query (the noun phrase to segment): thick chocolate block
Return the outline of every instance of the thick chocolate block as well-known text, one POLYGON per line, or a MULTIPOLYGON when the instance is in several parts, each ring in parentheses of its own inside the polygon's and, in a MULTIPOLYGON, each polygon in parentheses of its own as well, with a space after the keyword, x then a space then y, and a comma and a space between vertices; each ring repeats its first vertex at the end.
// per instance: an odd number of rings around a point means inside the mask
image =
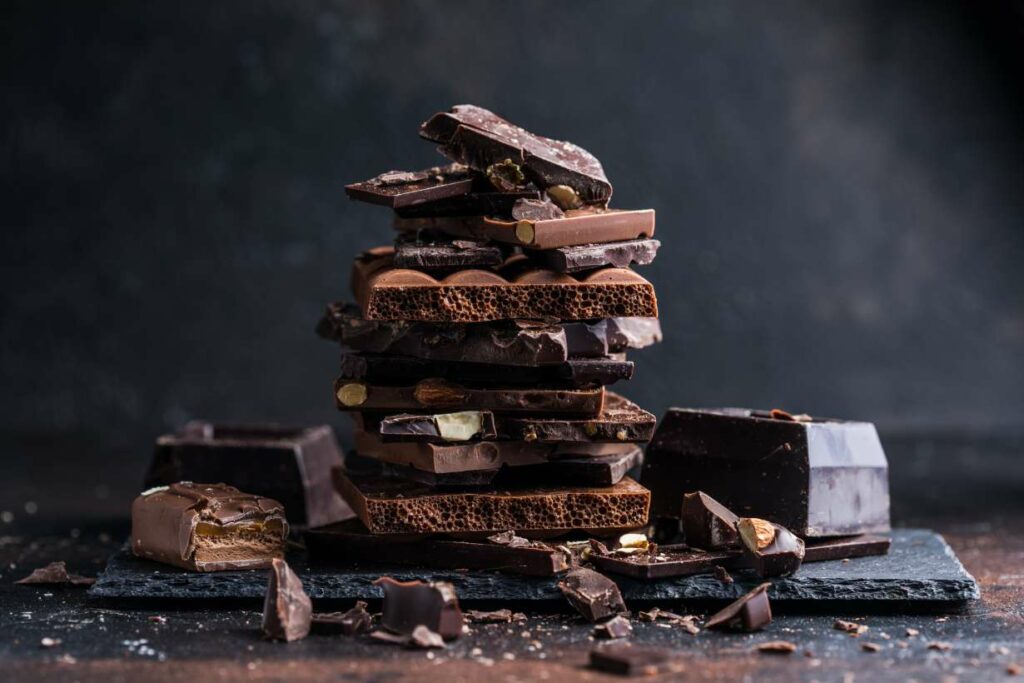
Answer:
POLYGON ((363 253, 355 262, 352 277, 352 289, 365 317, 372 320, 411 320, 431 322, 482 322, 506 319, 551 317, 562 320, 584 320, 622 316, 657 317, 657 303, 653 286, 632 270, 608 268, 577 276, 547 271, 523 270, 525 261, 511 262, 498 271, 464 270, 439 279, 420 271, 392 267, 393 250, 388 246, 363 253))
POLYGON ((478 492, 440 492, 426 486, 407 481, 348 473, 340 468, 334 470, 336 487, 372 534, 441 533, 494 533, 511 529, 527 536, 554 536, 576 530, 602 536, 642 526, 646 523, 649 503, 649 492, 627 476, 613 487, 560 489, 547 488, 478 492))
POLYGON ((397 209, 467 194, 471 191, 474 183, 473 175, 461 163, 442 167, 435 167, 416 172, 398 171, 390 171, 369 180, 345 186, 346 193, 350 198, 397 209))
POLYGON ((740 516, 757 517, 782 525, 802 537, 824 537, 889 531, 888 463, 873 424, 811 418, 799 421, 784 417, 772 417, 770 412, 735 409, 703 410, 672 408, 663 418, 649 446, 642 479, 652 488, 652 515, 678 518, 683 492, 702 490, 740 516))
POLYGON ((487 173, 491 166, 501 164, 507 160, 518 168, 524 177, 541 189, 565 184, 585 203, 606 205, 612 194, 612 188, 598 159, 582 148, 569 142, 555 140, 534 134, 511 123, 490 111, 473 105, 457 105, 449 111, 436 114, 420 126, 420 136, 439 144, 439 150, 449 158, 482 173, 487 173))
POLYGON ((602 387, 581 389, 568 387, 480 387, 458 384, 436 379, 423 380, 413 385, 399 386, 368 384, 359 380, 340 378, 335 383, 336 404, 339 410, 406 411, 455 409, 471 405, 482 410, 492 410, 496 412, 535 412, 587 416, 598 415, 603 407, 604 391, 602 387))
POLYGON ((147 490, 136 498, 132 505, 132 524, 131 547, 134 555, 195 571, 213 571, 269 567, 273 559, 283 557, 289 527, 281 504, 273 500, 242 492, 230 485, 182 482, 147 490))
POLYGON ((292 428, 269 425, 224 425, 194 420, 177 433, 159 437, 145 483, 147 488, 183 481, 205 481, 222 482, 248 492, 280 501, 284 505, 289 521, 295 525, 319 526, 351 517, 351 511, 333 488, 330 470, 343 462, 332 429, 326 425, 302 428, 292 428))
POLYGON ((543 250, 531 249, 525 252, 527 257, 538 265, 558 272, 571 273, 609 266, 623 268, 628 267, 632 264, 645 265, 652 263, 661 244, 658 240, 650 239, 631 240, 573 246, 567 246, 543 250))
POLYGON ((438 271, 446 272, 466 268, 484 268, 501 266, 509 256, 508 249, 496 243, 481 241, 473 241, 408 234, 402 234, 395 241, 394 266, 401 268, 409 268, 431 272, 438 271))

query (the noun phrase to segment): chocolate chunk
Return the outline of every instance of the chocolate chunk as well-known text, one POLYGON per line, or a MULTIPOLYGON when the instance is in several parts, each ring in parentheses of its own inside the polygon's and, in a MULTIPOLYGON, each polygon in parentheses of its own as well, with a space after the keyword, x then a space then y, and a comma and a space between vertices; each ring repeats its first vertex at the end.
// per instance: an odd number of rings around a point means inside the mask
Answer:
POLYGON ((389 171, 369 180, 345 186, 346 194, 352 199, 396 208, 401 208, 467 194, 473 188, 473 177, 464 166, 457 164, 441 167, 436 167, 416 172, 389 171))
POLYGON ((15 582, 16 584, 23 585, 37 584, 42 585, 67 585, 82 586, 93 585, 97 579, 69 573, 65 561, 54 561, 44 567, 34 569, 29 575, 15 582))
POLYGON ((372 383, 403 383, 432 378, 436 378, 459 382, 513 385, 559 383, 574 387, 605 385, 632 378, 635 363, 614 357, 594 358, 570 358, 565 363, 529 367, 497 364, 431 360, 405 356, 352 353, 342 355, 341 376, 350 379, 362 379, 372 383))
POLYGON ((584 389, 555 387, 480 387, 458 384, 438 379, 425 379, 413 385, 397 386, 370 384, 361 381, 339 378, 335 384, 336 407, 340 410, 390 410, 407 411, 455 409, 470 405, 477 409, 501 412, 551 413, 569 415, 595 416, 601 413, 605 390, 601 387, 584 389))
POLYGON ((554 442, 617 441, 624 442, 647 441, 654 431, 656 420, 654 416, 621 396, 608 391, 601 413, 596 418, 582 419, 563 419, 541 416, 494 415, 499 438, 530 441, 554 442))
POLYGON ((420 271, 392 267, 393 249, 386 247, 367 252, 357 259, 353 270, 352 289, 361 306, 364 317, 373 320, 412 320, 432 322, 482 322, 506 319, 549 317, 564 320, 584 320, 617 316, 657 317, 657 302, 652 285, 633 271, 626 269, 601 269, 581 277, 545 271, 514 272, 523 264, 513 264, 498 271, 466 270, 438 279, 420 271))
POLYGON ((511 211, 512 218, 518 221, 537 221, 558 219, 563 218, 565 214, 560 208, 550 201, 530 199, 521 199, 516 201, 511 211))
POLYGON ((326 632, 336 632, 349 636, 370 632, 373 628, 373 618, 367 610, 367 602, 357 601, 356 606, 345 612, 312 613, 312 626, 314 630, 326 632))
POLYGON ((395 209, 396 213, 403 218, 466 216, 484 215, 489 216, 509 216, 513 206, 520 199, 541 199, 541 193, 533 187, 509 192, 496 192, 485 178, 483 184, 477 183, 472 192, 459 196, 395 209))
POLYGON ((148 490, 136 498, 132 505, 132 552, 137 556, 196 571, 212 571, 268 567, 273 559, 283 557, 289 527, 281 504, 274 500, 241 492, 236 488, 220 484, 203 484, 181 482, 148 490))
POLYGON ((625 676, 651 676, 669 672, 678 672, 683 670, 683 666, 674 651, 664 648, 615 645, 596 648, 590 651, 589 668, 608 673, 625 676))
POLYGON ((806 538, 883 532, 889 529, 888 465, 876 432, 872 424, 812 418, 812 422, 773 418, 766 412, 735 409, 699 410, 671 408, 661 422, 648 449, 643 478, 652 488, 654 516, 676 517, 680 511, 682 492, 702 490, 739 515, 771 520, 806 538))
POLYGON ((294 573, 284 560, 276 558, 272 561, 270 576, 264 602, 262 625, 262 631, 267 638, 289 642, 307 637, 311 627, 312 615, 311 601, 304 591, 301 580, 294 573))
POLYGON ((570 571, 558 585, 559 589, 573 607, 587 620, 595 622, 627 611, 618 586, 612 580, 593 570, 583 568, 570 571))
POLYGON ((661 244, 657 239, 636 239, 632 240, 573 246, 567 246, 543 250, 528 250, 525 255, 540 266, 557 272, 571 273, 609 266, 623 268, 628 267, 632 264, 645 265, 652 263, 661 244))
POLYGON ((597 568, 607 572, 626 576, 636 579, 647 580, 707 573, 713 571, 718 565, 724 563, 733 564, 742 556, 739 550, 714 551, 710 552, 690 549, 684 546, 659 546, 655 554, 640 554, 627 556, 606 554, 592 554, 590 560, 597 568))
MULTIPOLYGON (((494 414, 489 411, 470 410, 451 413, 423 414, 402 414, 386 416, 375 422, 377 431, 385 441, 399 441, 406 440, 440 442, 463 442, 476 439, 493 440, 497 436, 494 414)), ((367 419, 363 416, 364 425, 367 419)))
POLYGON ((466 268, 484 268, 501 266, 507 258, 507 249, 493 243, 441 238, 428 238, 404 234, 396 238, 394 262, 395 267, 423 270, 430 272, 440 271, 444 272, 466 268))
POLYGON ((758 631, 768 625, 772 620, 770 603, 767 593, 770 583, 763 583, 741 597, 710 617, 704 624, 704 629, 719 630, 736 630, 748 632, 758 631))
POLYGON ((681 515, 682 527, 687 544, 697 548, 708 550, 717 550, 738 547, 739 541, 735 527, 738 517, 729 510, 705 493, 699 491, 684 494, 681 515))
POLYGON ((658 319, 649 317, 616 317, 593 322, 567 322, 563 324, 570 354, 576 356, 600 356, 610 353, 624 352, 628 349, 640 349, 662 341, 662 332, 658 319))
POLYGON ((598 623, 593 629, 592 634, 595 638, 604 639, 615 639, 628 637, 632 634, 633 630, 629 620, 622 616, 616 616, 603 623, 598 623))
POLYGON ((500 609, 493 611, 489 611, 467 610, 464 614, 465 619, 472 623, 480 623, 484 624, 491 623, 510 623, 514 621, 521 621, 526 620, 526 615, 522 613, 514 613, 508 609, 500 609))
POLYGON ((409 642, 410 646, 422 649, 441 648, 445 647, 444 640, 441 635, 422 625, 419 625, 415 627, 410 635, 409 642))
POLYGON ((486 541, 461 541, 438 538, 407 539, 370 534, 358 519, 340 523, 306 531, 304 537, 311 556, 319 559, 338 560, 344 563, 393 563, 410 566, 443 569, 493 570, 507 573, 530 576, 551 576, 569 569, 566 555, 555 547, 533 540, 519 545, 501 545, 486 541))
POLYGON ((440 582, 427 583, 420 581, 401 582, 388 577, 382 577, 373 583, 382 588, 384 596, 381 621, 383 627, 395 633, 411 635, 418 626, 423 626, 439 635, 446 640, 458 638, 462 633, 463 619, 454 588, 450 583, 440 582))
POLYGON ((606 243, 615 243, 652 238, 655 231, 655 213, 652 209, 637 210, 601 209, 590 207, 567 211, 560 217, 538 215, 516 219, 488 216, 447 216, 408 218, 396 217, 393 221, 393 228, 405 232, 416 232, 426 230, 464 238, 488 240, 535 250, 543 250, 606 243))
POLYGON ((780 525, 756 518, 740 518, 736 524, 744 555, 760 577, 772 577, 788 575, 796 572, 802 564, 805 552, 804 541, 780 525))
POLYGON ((769 641, 758 644, 756 648, 760 653, 786 655, 794 653, 797 649, 797 645, 789 641, 778 640, 774 641, 769 641))
POLYGON ((353 474, 336 468, 335 481, 339 491, 370 531, 377 534, 496 532, 511 529, 533 536, 543 533, 551 536, 575 530, 602 535, 642 526, 646 522, 649 499, 648 492, 627 476, 612 487, 518 489, 509 491, 457 492, 442 492, 423 485, 402 480, 353 474), (447 515, 436 514, 439 509, 449 511, 447 515))
POLYGON ((154 455, 146 479, 147 489, 180 481, 208 481, 221 482, 254 494, 280 501, 284 506, 289 522, 295 525, 319 526, 351 517, 352 513, 333 489, 329 470, 341 464, 342 459, 332 428, 326 425, 293 429, 274 425, 227 425, 194 420, 175 434, 163 435, 157 439, 154 455))
POLYGON ((724 567, 719 565, 714 567, 713 572, 716 579, 721 583, 727 585, 734 583, 734 579, 724 567))
POLYGON ((612 194, 612 188, 597 158, 577 145, 536 135, 507 121, 488 110, 472 105, 457 105, 449 111, 436 114, 420 126, 420 136, 439 144, 441 152, 451 159, 465 164, 479 172, 485 172, 489 166, 509 160, 521 168, 526 177, 541 188, 559 185, 569 186, 585 203, 606 205, 612 194))
POLYGON ((810 539, 805 542, 805 548, 804 563, 846 559, 858 557, 881 555, 887 554, 892 541, 887 537, 872 535, 861 535, 852 537, 829 539, 810 539))

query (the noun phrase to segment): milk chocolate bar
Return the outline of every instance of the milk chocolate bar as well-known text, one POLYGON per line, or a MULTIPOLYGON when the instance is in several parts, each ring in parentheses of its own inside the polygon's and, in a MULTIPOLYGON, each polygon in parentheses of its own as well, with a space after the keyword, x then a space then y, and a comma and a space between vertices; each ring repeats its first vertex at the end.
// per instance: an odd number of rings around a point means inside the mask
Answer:
POLYGON ((342 355, 341 374, 344 378, 365 380, 370 383, 404 383, 431 378, 439 378, 455 382, 486 383, 509 385, 564 384, 571 387, 583 387, 605 385, 632 378, 635 364, 620 357, 586 358, 570 358, 563 363, 530 367, 526 366, 432 360, 386 354, 351 353, 342 355))
POLYGON ((683 492, 702 490, 740 516, 764 518, 783 526, 802 537, 826 537, 885 531, 889 529, 888 465, 873 424, 803 417, 797 420, 785 413, 733 409, 703 410, 672 408, 663 419, 649 447, 642 477, 652 488, 654 516, 678 517, 683 492))
POLYGON ((372 534, 447 533, 492 533, 513 529, 526 536, 565 534, 573 530, 601 535, 608 535, 646 524, 649 501, 649 492, 627 476, 612 487, 588 488, 545 488, 476 492, 441 492, 415 482, 349 473, 340 468, 334 470, 336 487, 372 534))
POLYGON ((407 268, 431 272, 440 271, 444 272, 467 268, 484 268, 501 266, 508 257, 508 248, 492 242, 436 238, 423 235, 402 234, 395 241, 394 266, 400 268, 407 268))
POLYGON ((457 237, 497 242, 535 250, 546 250, 602 243, 649 239, 655 234, 655 212, 651 209, 634 210, 604 209, 590 207, 566 211, 560 218, 537 214, 534 218, 511 219, 489 216, 451 216, 404 218, 397 215, 393 221, 394 229, 405 232, 427 230, 457 237))
POLYGON ((420 126, 420 136, 437 143, 442 154, 485 175, 492 166, 507 162, 515 166, 526 179, 541 189, 562 185, 567 186, 583 203, 607 205, 612 193, 612 188, 598 159, 582 148, 571 143, 539 136, 511 123, 488 110, 472 105, 457 105, 449 111, 436 114, 420 126))
POLYGON ((181 482, 148 490, 139 495, 132 504, 132 552, 137 556, 195 571, 212 571, 269 567, 273 559, 283 557, 289 527, 284 514, 284 508, 277 501, 246 493, 228 485, 181 482))
POLYGON ((332 429, 326 425, 302 428, 293 428, 270 425, 226 425, 194 420, 177 433, 160 436, 145 480, 147 488, 183 481, 211 481, 225 483, 251 493, 280 501, 284 506, 289 522, 295 525, 319 526, 350 517, 352 513, 332 486, 330 470, 343 462, 332 429))
POLYGON ((381 625, 391 632, 405 635, 412 634, 417 627, 424 626, 447 640, 456 639, 461 635, 464 622, 454 587, 448 582, 428 582, 417 581, 403 582, 384 576, 373 583, 381 587, 384 595, 381 620, 381 625))
POLYGON ((601 413, 604 395, 604 388, 508 387, 478 387, 453 383, 437 379, 423 380, 413 385, 399 386, 368 384, 362 381, 339 378, 335 383, 336 404, 339 410, 392 410, 405 411, 443 409, 453 409, 471 405, 479 409, 500 412, 541 412, 589 416, 601 413))
POLYGON ((390 171, 363 182, 351 184, 345 187, 346 194, 352 199, 391 207, 397 209, 467 194, 471 191, 474 183, 473 176, 466 167, 460 164, 452 164, 444 167, 435 167, 416 172, 390 171))
POLYGON ((652 263, 661 244, 657 239, 635 239, 630 240, 572 246, 566 246, 543 250, 531 249, 525 253, 529 259, 541 266, 557 272, 570 273, 611 266, 621 268, 628 267, 632 264, 645 265, 652 263))
POLYGON ((413 320, 431 322, 482 322, 505 319, 550 317, 565 320, 583 320, 621 316, 657 317, 657 302, 652 285, 633 271, 613 268, 601 269, 580 277, 548 271, 514 272, 523 266, 520 262, 500 271, 464 270, 440 279, 419 271, 392 267, 393 250, 388 246, 365 253, 356 260, 353 270, 352 289, 362 309, 364 318, 375 320, 413 320))

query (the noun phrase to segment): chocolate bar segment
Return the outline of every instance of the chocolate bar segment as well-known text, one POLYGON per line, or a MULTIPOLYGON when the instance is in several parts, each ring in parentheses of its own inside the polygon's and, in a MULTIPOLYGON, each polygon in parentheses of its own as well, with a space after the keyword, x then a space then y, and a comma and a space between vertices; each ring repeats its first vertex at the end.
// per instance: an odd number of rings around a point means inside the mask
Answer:
POLYGON ((592 322, 567 322, 563 324, 570 354, 576 356, 599 355, 622 352, 628 349, 640 349, 662 341, 662 331, 657 317, 614 317, 592 322), (585 349, 594 349, 594 353, 586 353, 585 349), (601 353, 595 353, 600 348, 606 349, 601 353))
POLYGON ((627 611, 624 601, 618 587, 614 581, 591 569, 581 568, 569 572, 557 585, 570 604, 588 621, 595 622, 627 611))
POLYGON ((739 550, 707 551, 693 549, 686 546, 669 546, 658 546, 656 553, 642 553, 630 555, 621 555, 603 552, 592 552, 590 559, 591 563, 600 570, 640 580, 653 580, 671 577, 686 576, 712 572, 716 566, 735 567, 742 554, 739 550))
POLYGON ((422 270, 430 272, 445 272, 466 268, 484 268, 501 266, 508 257, 507 249, 496 243, 454 239, 432 238, 422 235, 402 234, 396 239, 394 262, 395 267, 422 270))
POLYGON ((842 538, 822 539, 809 539, 805 541, 805 548, 804 563, 847 559, 859 557, 882 555, 887 554, 891 545, 891 538, 869 534, 842 538))
POLYGON ((145 491, 132 503, 132 552, 137 556, 195 571, 212 571, 268 567, 273 559, 283 557, 289 527, 284 515, 284 508, 277 501, 241 492, 236 488, 220 484, 201 484, 182 482, 145 491))
POLYGON ((734 630, 748 632, 759 631, 772 622, 772 616, 770 602, 767 593, 770 583, 763 583, 758 586, 710 617, 704 624, 704 629, 717 630, 734 630))
POLYGON ((435 167, 416 172, 398 171, 390 171, 363 182, 351 184, 345 187, 346 194, 352 199, 386 206, 397 209, 467 194, 473 189, 474 178, 465 166, 457 163, 442 167, 435 167))
POLYGON ((698 491, 684 494, 681 515, 683 531, 687 544, 705 550, 718 550, 738 547, 739 541, 736 526, 739 518, 732 512, 703 492, 698 491))
POLYGON ((804 542, 790 531, 779 525, 757 518, 740 518, 736 526, 744 556, 760 577, 772 577, 789 575, 795 573, 801 565, 805 554, 804 542))
POLYGON ((619 395, 608 391, 602 411, 597 417, 584 419, 568 419, 531 415, 521 417, 516 415, 495 415, 495 423, 499 438, 506 439, 543 442, 574 442, 601 441, 634 442, 649 440, 655 429, 656 417, 619 395))
POLYGON ((472 192, 464 195, 395 209, 396 213, 403 218, 482 215, 491 216, 508 216, 516 202, 522 199, 540 199, 541 194, 538 190, 529 187, 511 192, 496 192, 487 180, 483 178, 483 183, 477 182, 472 192))
MULTIPOLYGON (((497 436, 494 414, 489 411, 470 410, 451 413, 425 414, 403 414, 387 416, 371 422, 376 424, 376 430, 384 441, 401 441, 405 440, 438 442, 445 443, 470 441, 475 439, 492 440, 497 436)), ((367 420, 363 415, 361 422, 366 425, 367 420)))
POLYGON ((642 477, 652 488, 654 516, 678 517, 684 492, 702 490, 740 516, 757 517, 780 524, 801 537, 826 537, 880 532, 889 530, 888 465, 873 424, 812 418, 802 421, 772 417, 770 412, 735 409, 704 410, 672 408, 663 419, 649 447, 642 477))
POLYGON ((578 145, 537 135, 511 123, 490 111, 473 105, 457 105, 449 111, 436 114, 420 126, 420 136, 439 144, 439 150, 452 160, 462 163, 479 172, 486 173, 490 166, 508 161, 516 165, 527 178, 540 188, 561 185, 569 186, 585 203, 607 205, 612 193, 612 188, 598 159, 578 145))
POLYGON ((652 263, 661 244, 657 239, 637 239, 631 240, 573 246, 566 246, 544 250, 528 250, 525 255, 539 266, 563 273, 571 273, 605 267, 625 268, 631 265, 646 265, 652 263))
POLYGON ((464 621, 453 585, 446 582, 434 582, 428 583, 420 581, 401 582, 386 576, 373 582, 382 588, 384 596, 381 623, 383 627, 395 633, 409 635, 419 626, 424 626, 447 640, 458 638, 461 634, 464 621))
POLYGON ((262 626, 262 631, 267 638, 289 642, 307 637, 311 627, 312 607, 310 598, 304 591, 301 581, 283 559, 275 558, 272 562, 270 575, 264 603, 262 626))
POLYGON ((333 488, 330 471, 343 461, 332 430, 328 425, 300 428, 292 428, 273 425, 227 425, 195 420, 176 433, 160 436, 145 480, 147 489, 180 481, 208 481, 221 482, 251 493, 276 500, 283 504, 290 524, 317 526, 351 517, 351 511, 333 488))
POLYGON ((512 529, 527 536, 541 534, 552 536, 575 530, 602 535, 639 527, 646 523, 649 501, 649 492, 628 477, 611 487, 547 488, 476 492, 441 492, 423 485, 396 479, 355 474, 337 468, 334 472, 336 487, 371 533, 381 534, 497 532, 512 529))

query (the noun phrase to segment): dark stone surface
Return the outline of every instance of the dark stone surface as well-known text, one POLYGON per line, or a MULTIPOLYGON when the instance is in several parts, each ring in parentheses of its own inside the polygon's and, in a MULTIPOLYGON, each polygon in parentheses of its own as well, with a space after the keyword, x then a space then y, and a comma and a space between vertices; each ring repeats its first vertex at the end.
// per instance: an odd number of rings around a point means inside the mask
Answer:
MULTIPOLYGON (((775 602, 853 601, 945 604, 951 606, 978 598, 978 587, 939 534, 921 529, 895 530, 890 555, 804 565, 796 576, 775 580, 769 594, 775 602)), ((542 579, 483 572, 465 573, 453 571, 410 569, 406 567, 366 566, 337 570, 328 565, 307 562, 301 554, 288 558, 311 597, 323 599, 378 599, 382 594, 371 582, 385 574, 401 580, 442 580, 454 583, 461 602, 494 601, 564 602, 554 579, 542 579)), ((126 599, 177 598, 243 598, 262 599, 266 585, 266 570, 199 574, 186 572, 135 558, 123 550, 111 558, 105 571, 90 591, 93 597, 126 599)), ((746 572, 736 572, 734 584, 724 585, 710 574, 649 582, 614 577, 627 601, 733 600, 763 581, 746 572)))

